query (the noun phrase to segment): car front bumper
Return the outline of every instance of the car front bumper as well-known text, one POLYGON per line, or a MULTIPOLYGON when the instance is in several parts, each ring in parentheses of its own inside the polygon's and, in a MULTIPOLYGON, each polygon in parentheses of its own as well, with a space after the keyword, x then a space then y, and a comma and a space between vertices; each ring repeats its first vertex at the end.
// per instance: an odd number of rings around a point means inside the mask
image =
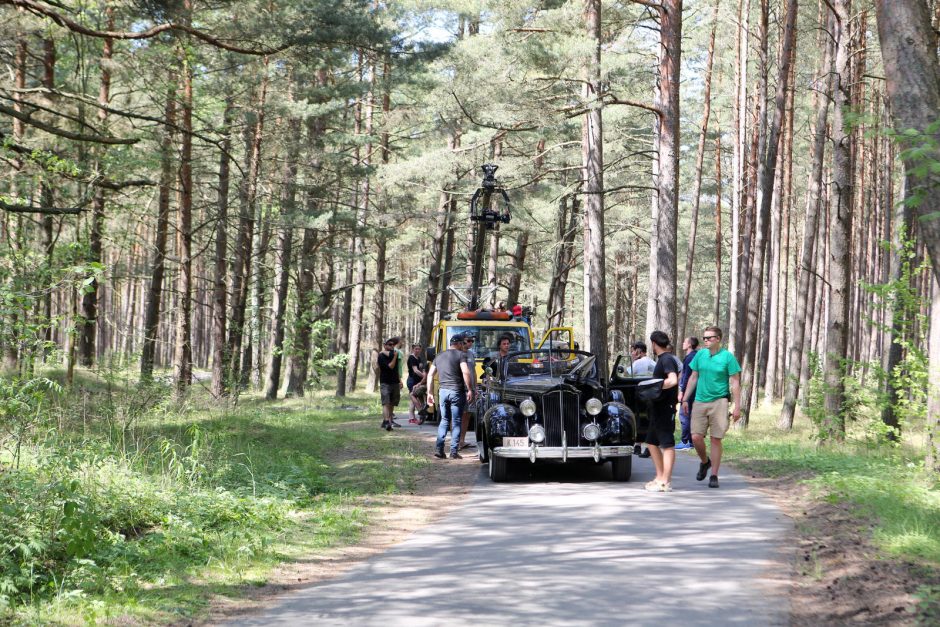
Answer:
POLYGON ((532 462, 543 459, 549 459, 566 461, 570 459, 593 459, 597 462, 610 458, 632 456, 634 449, 633 445, 611 446, 577 447, 549 447, 532 445, 528 447, 496 447, 490 453, 498 457, 518 459, 528 459, 532 462))

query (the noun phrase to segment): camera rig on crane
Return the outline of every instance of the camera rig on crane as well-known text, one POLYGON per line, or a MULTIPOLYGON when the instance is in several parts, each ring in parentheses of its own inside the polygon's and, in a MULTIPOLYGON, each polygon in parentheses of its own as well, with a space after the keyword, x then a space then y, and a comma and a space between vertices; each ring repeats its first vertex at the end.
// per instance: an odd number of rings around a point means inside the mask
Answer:
POLYGON ((470 251, 472 266, 471 285, 464 287, 449 286, 451 291, 466 307, 467 311, 474 311, 480 308, 482 302, 491 295, 496 287, 490 287, 486 293, 482 293, 482 281, 486 235, 487 231, 496 230, 499 224, 508 224, 510 220, 510 203, 508 194, 496 178, 495 174, 498 166, 494 164, 485 164, 480 167, 483 171, 483 179, 480 187, 474 192, 470 202, 470 219, 474 229, 472 250, 470 251), (502 200, 501 207, 494 207, 494 195, 502 200))

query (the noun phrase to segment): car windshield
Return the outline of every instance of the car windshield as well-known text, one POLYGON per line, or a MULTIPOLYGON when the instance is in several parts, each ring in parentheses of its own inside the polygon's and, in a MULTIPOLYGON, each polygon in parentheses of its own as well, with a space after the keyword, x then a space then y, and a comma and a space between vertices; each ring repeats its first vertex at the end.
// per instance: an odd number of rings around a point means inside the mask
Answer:
POLYGON ((506 358, 500 361, 500 368, 503 378, 508 379, 520 377, 559 377, 567 375, 576 376, 580 378, 588 378, 596 376, 595 356, 586 352, 564 348, 560 349, 547 349, 523 351, 509 353, 506 358))
POLYGON ((504 335, 511 336, 510 352, 515 351, 529 350, 531 346, 528 327, 520 326, 447 326, 447 345, 449 346, 450 338, 459 333, 473 335, 476 339, 472 348, 478 359, 482 359, 498 352, 499 339, 504 335))

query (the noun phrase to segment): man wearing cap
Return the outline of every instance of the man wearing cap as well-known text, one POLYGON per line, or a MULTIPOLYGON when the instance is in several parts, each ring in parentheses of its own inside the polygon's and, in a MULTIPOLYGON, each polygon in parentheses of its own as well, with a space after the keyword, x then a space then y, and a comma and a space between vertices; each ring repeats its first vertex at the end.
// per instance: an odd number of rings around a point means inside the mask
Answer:
MULTIPOLYGON (((450 348, 436 356, 428 372, 427 380, 431 382, 437 373, 439 380, 439 402, 440 420, 434 456, 440 459, 445 459, 444 444, 448 431, 452 430, 450 459, 458 459, 462 457, 458 452, 461 433, 461 420, 463 411, 467 404, 473 401, 475 390, 471 372, 466 362, 464 351, 465 338, 460 334, 455 334, 450 340, 450 348)), ((433 394, 429 388, 427 401, 430 405, 434 402, 433 394)))
POLYGON ((379 354, 377 360, 379 371, 379 377, 381 401, 383 409, 383 417, 382 428, 392 432, 393 427, 394 409, 400 401, 400 391, 403 386, 398 368, 399 359, 399 353, 396 348, 400 340, 396 337, 385 340, 384 349, 379 354))
MULTIPOLYGON (((471 374, 471 379, 474 379, 476 374, 476 354, 473 348, 475 344, 476 336, 470 333, 464 333, 464 357, 471 374)), ((460 441, 458 446, 461 451, 472 446, 465 443, 465 439, 468 429, 471 415, 469 403, 462 415, 461 422, 460 441)))

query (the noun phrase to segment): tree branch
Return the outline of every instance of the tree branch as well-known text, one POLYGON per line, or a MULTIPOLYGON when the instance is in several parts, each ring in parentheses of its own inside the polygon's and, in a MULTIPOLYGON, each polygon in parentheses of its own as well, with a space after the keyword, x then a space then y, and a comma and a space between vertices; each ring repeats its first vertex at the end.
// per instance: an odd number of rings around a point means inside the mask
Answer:
MULTIPOLYGON (((4 105, 0 104, 0 112, 20 120, 34 127, 54 135, 73 140, 112 145, 131 145, 137 143, 139 139, 126 139, 108 136, 94 135, 87 135, 75 133, 58 128, 33 119, 30 114, 26 114, 4 105)), ((8 0, 0 0, 2 2, 8 0)))
POLYGON ((100 31, 86 27, 56 12, 49 7, 33 0, 0 0, 0 3, 19 7, 35 15, 48 18, 60 26, 83 35, 99 38, 109 38, 123 40, 133 40, 148 39, 167 31, 177 31, 186 33, 209 44, 222 49, 237 53, 260 56, 276 54, 288 48, 292 44, 283 44, 275 48, 256 49, 252 48, 244 48, 230 44, 187 25, 177 24, 171 22, 157 25, 139 32, 115 31, 100 31))
POLYGON ((4 201, 0 200, 0 209, 12 213, 33 213, 47 215, 62 215, 66 214, 77 215, 85 209, 76 207, 72 208, 38 207, 27 205, 23 205, 11 204, 4 201))
POLYGON ((539 126, 531 126, 525 127, 521 126, 511 127, 504 127, 477 121, 473 117, 467 110, 454 91, 451 91, 452 95, 463 113, 474 125, 494 130, 505 131, 527 131, 538 130, 539 126))
POLYGON ((619 98, 609 93, 605 95, 604 104, 619 105, 624 105, 631 106, 646 110, 656 114, 658 117, 663 118, 663 111, 656 106, 645 103, 629 100, 619 98))

